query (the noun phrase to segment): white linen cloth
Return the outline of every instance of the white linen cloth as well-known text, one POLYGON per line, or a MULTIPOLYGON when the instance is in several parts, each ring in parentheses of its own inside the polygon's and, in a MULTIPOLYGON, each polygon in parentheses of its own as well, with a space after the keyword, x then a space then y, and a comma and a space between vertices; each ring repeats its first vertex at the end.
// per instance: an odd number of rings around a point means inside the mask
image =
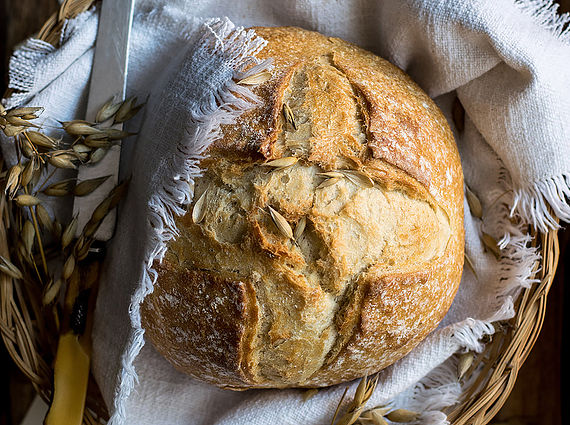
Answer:
MULTIPOLYGON (((569 220, 570 142, 570 54, 569 35, 561 31, 569 17, 558 17, 549 1, 478 0, 370 1, 287 0, 278 2, 255 0, 199 0, 194 2, 146 0, 138 3, 134 22, 128 84, 130 94, 152 95, 144 113, 130 124, 130 130, 142 128, 140 138, 124 142, 121 174, 133 176, 128 195, 121 208, 116 235, 111 244, 97 306, 94 339, 94 373, 113 416, 112 424, 202 424, 329 423, 346 384, 325 389, 304 403, 300 390, 269 390, 235 393, 199 383, 175 371, 143 338, 137 305, 151 288, 152 274, 148 261, 161 254, 161 242, 174 236, 170 214, 181 212, 173 201, 189 202, 191 194, 183 182, 196 175, 193 161, 216 131, 216 123, 232 117, 212 108, 212 92, 224 97, 243 59, 261 46, 245 33, 235 49, 249 47, 230 60, 216 62, 216 54, 196 60, 200 24, 208 17, 227 16, 237 25, 295 25, 346 39, 383 56, 409 73, 438 103, 450 121, 451 103, 456 95, 466 109, 465 130, 455 132, 467 183, 483 202, 483 220, 472 217, 466 204, 466 251, 476 267, 477 279, 466 267, 458 295, 442 324, 408 356, 380 373, 380 382, 368 406, 386 403, 422 412, 421 423, 446 423, 441 409, 456 402, 462 388, 455 375, 455 359, 450 357, 456 350, 481 350, 480 337, 495 332, 491 322, 513 317, 513 300, 521 288, 533 284, 529 277, 538 254, 530 247, 524 224, 532 224, 541 230, 556 226, 553 217, 569 220), (480 240, 481 230, 503 239, 501 261, 486 252, 480 240), (211 78, 211 93, 202 91, 192 75, 177 73, 201 64, 207 66, 200 78, 211 78), (159 116, 174 131, 162 134, 154 124, 159 116), (181 137, 180 119, 190 123, 188 137, 181 137), (521 216, 522 224, 515 227, 508 218, 511 213, 521 216), (179 147, 185 148, 183 156, 173 154, 179 147), (197 104, 208 106, 199 114, 197 104), (211 71, 223 69, 214 79, 211 71)), ((26 103, 46 106, 46 116, 62 120, 83 116, 97 22, 97 14, 93 10, 69 22, 62 37, 62 47, 56 50, 34 39, 19 48, 11 62, 10 85, 22 92, 6 101, 7 107, 26 103)), ((220 35, 231 28, 212 23, 220 35)), ((4 139, 3 151, 10 160, 10 150, 4 139)))

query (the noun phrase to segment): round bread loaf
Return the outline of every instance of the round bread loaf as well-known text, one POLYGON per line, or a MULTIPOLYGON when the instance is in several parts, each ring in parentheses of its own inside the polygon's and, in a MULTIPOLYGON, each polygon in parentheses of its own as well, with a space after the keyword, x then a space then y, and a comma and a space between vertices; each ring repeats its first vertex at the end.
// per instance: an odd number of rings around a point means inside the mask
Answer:
POLYGON ((275 59, 271 79, 253 88, 263 103, 223 129, 223 137, 211 146, 201 164, 205 175, 196 180, 194 201, 186 215, 176 220, 181 235, 170 243, 163 263, 157 265, 158 281, 142 307, 142 321, 147 337, 161 354, 178 369, 198 379, 230 389, 327 386, 373 373, 401 359, 438 325, 450 306, 460 282, 464 256, 463 201, 463 177, 456 145, 445 118, 431 99, 401 70, 373 54, 341 40, 297 28, 255 28, 268 44, 258 57, 275 59))

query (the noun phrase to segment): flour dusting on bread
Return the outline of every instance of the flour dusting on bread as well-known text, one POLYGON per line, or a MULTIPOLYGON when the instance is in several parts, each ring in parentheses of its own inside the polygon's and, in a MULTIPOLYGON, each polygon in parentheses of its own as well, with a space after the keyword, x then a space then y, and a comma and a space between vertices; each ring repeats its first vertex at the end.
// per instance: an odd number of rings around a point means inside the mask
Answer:
POLYGON ((201 165, 205 175, 196 180, 194 201, 186 215, 175 219, 180 235, 170 242, 153 293, 146 298, 142 308, 144 328, 153 344, 175 367, 195 377, 225 388, 312 387, 334 384, 376 372, 404 356, 435 328, 447 311, 459 284, 463 261, 463 179, 458 153, 444 117, 429 97, 400 70, 379 57, 343 41, 296 28, 257 28, 255 32, 269 42, 258 59, 274 59, 272 76, 253 88, 262 104, 240 116, 235 124, 223 126, 223 136, 211 145, 201 165), (302 220, 305 227, 298 238, 293 231, 302 220))

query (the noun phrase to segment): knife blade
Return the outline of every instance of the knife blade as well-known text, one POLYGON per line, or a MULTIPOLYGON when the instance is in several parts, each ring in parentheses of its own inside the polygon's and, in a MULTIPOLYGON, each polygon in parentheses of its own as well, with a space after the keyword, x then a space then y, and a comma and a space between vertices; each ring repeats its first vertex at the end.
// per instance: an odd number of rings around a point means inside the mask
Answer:
MULTIPOLYGON (((91 76, 86 115, 86 120, 93 122, 99 109, 111 98, 116 102, 125 100, 128 68, 129 41, 132 23, 135 0, 104 0, 101 5, 94 59, 91 76)), ((121 146, 119 142, 108 150, 103 160, 93 164, 79 166, 77 182, 106 176, 110 176, 105 182, 89 195, 81 197, 74 197, 73 214, 78 216, 77 237, 81 233, 97 205, 103 201, 118 182, 121 146)), ((116 219, 116 211, 111 211, 103 221, 94 236, 95 240, 106 241, 113 236, 116 219)), ((111 128, 122 129, 122 124, 116 124, 111 128)))

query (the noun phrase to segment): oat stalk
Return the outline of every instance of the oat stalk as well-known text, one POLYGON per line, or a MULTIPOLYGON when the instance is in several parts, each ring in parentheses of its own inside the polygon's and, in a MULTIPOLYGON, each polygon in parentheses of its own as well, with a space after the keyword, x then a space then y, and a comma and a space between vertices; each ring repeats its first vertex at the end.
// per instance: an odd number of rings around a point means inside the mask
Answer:
MULTIPOLYGON (((0 105, 0 129, 14 144, 18 163, 0 174, 0 185, 7 189, 0 199, 4 219, 8 221, 4 227, 8 244, 6 256, 0 256, 0 272, 14 279, 13 286, 21 297, 30 297, 30 303, 22 307, 22 311, 34 325, 27 335, 17 335, 33 345, 32 349, 38 356, 32 372, 52 388, 49 363, 53 358, 55 345, 49 342, 49 332, 63 332, 69 328, 67 313, 69 301, 73 304, 79 294, 69 288, 73 276, 78 276, 78 269, 87 263, 80 263, 86 258, 93 240, 84 235, 75 241, 76 218, 65 227, 66 233, 57 218, 52 219, 43 205, 40 195, 48 185, 53 195, 70 195, 85 196, 97 189, 107 178, 93 179, 77 185, 73 182, 50 183, 58 168, 76 168, 81 163, 94 163, 102 159, 107 149, 118 140, 133 134, 106 128, 102 125, 81 120, 61 122, 55 128, 67 133, 66 140, 48 136, 44 131, 47 126, 33 122, 44 109, 40 107, 30 107, 6 109, 0 105), (50 269, 52 260, 62 260, 63 268, 50 269), (62 309, 59 295, 63 290, 67 295, 62 309), (52 235, 55 243, 47 245, 47 235, 52 235), (86 139, 94 142, 96 148, 87 147, 86 139), (14 281, 26 279, 26 285, 14 281), (26 308, 32 309, 34 314, 27 314, 26 308)), ((106 212, 115 207, 124 193, 126 185, 122 184, 111 192, 106 212)), ((121 120, 125 121, 135 115, 142 106, 131 101, 123 108, 121 120)), ((111 115, 117 107, 112 104, 99 118, 111 115)), ((73 373, 77 372, 75 356, 68 364, 73 373)), ((18 350, 23 341, 15 341, 11 348, 18 350)), ((28 332, 27 325, 17 330, 28 332)))
MULTIPOLYGON (((37 218, 35 210, 32 206, 28 206, 32 220, 33 225, 36 233, 37 243, 42 261, 42 265, 45 276, 48 276, 48 269, 47 262, 42 241, 41 237, 41 233, 39 229, 37 218)), ((25 188, 26 195, 29 189, 25 188)))
MULTIPOLYGON (((368 400, 370 399, 378 383, 378 374, 373 379, 369 379, 368 376, 364 376, 361 380, 356 390, 354 397, 343 416, 341 416, 336 425, 350 425, 355 423, 362 413, 368 400)), ((335 419, 344 397, 344 394, 339 404, 331 425, 335 425, 335 419)))

